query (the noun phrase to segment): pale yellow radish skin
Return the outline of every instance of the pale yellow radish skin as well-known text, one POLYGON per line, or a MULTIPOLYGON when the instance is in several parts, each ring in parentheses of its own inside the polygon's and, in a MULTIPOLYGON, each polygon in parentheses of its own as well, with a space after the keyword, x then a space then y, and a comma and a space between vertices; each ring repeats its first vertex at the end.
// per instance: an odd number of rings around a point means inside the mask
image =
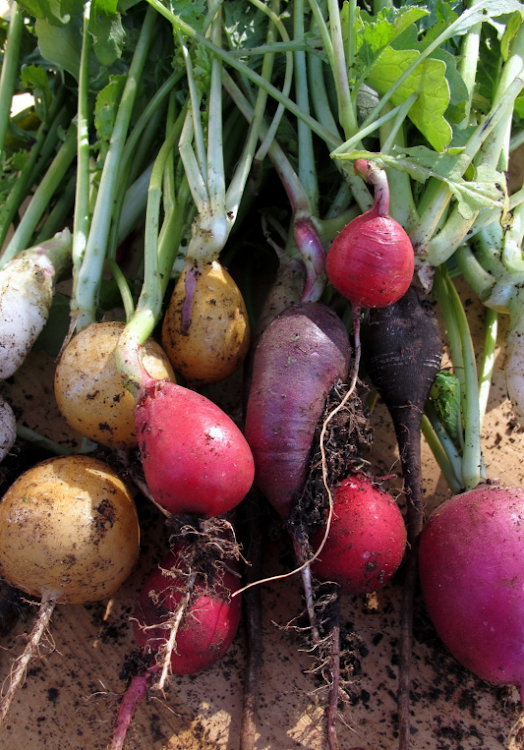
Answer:
POLYGON ((113 596, 133 570, 139 555, 140 529, 133 499, 123 482, 104 462, 85 455, 75 455, 49 459, 28 470, 13 483, 0 502, 0 574, 12 585, 34 596, 59 603, 83 603, 101 600, 113 596))
POLYGON ((186 281, 189 270, 186 266, 175 287, 163 320, 162 333, 162 344, 175 370, 191 383, 202 384, 218 382, 233 374, 241 365, 247 355, 250 339, 250 330, 246 307, 240 290, 228 272, 217 260, 198 267, 195 273, 196 278, 194 293, 187 330, 183 330, 182 313, 186 291, 186 281))
MULTIPOLYGON (((126 324, 117 320, 91 324, 76 335, 65 348, 56 367, 55 378, 55 398, 60 411, 70 426, 84 436, 113 449, 132 449, 137 443, 133 413, 135 402, 134 397, 125 387, 116 366, 115 348, 126 324)), ((175 374, 167 356, 159 345, 150 338, 143 346, 143 363, 147 371, 153 378, 175 380, 175 374)))

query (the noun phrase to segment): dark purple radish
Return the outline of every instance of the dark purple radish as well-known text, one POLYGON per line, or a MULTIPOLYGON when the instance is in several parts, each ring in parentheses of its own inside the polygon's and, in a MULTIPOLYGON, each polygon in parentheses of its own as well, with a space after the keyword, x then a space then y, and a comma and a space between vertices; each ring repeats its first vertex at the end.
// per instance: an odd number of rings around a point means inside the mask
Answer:
POLYGON ((140 650, 142 668, 132 679, 124 695, 115 721, 112 740, 108 750, 122 750, 136 707, 154 686, 162 692, 168 674, 193 675, 215 666, 229 649, 236 635, 241 617, 242 597, 233 595, 240 587, 240 576, 234 572, 235 563, 231 560, 223 561, 219 555, 209 556, 194 567, 187 562, 193 557, 190 543, 178 543, 146 581, 138 598, 134 614, 134 635, 140 650))
POLYGON ((330 389, 338 381, 346 381, 350 359, 350 346, 348 334, 341 320, 332 310, 320 303, 302 303, 290 307, 275 319, 264 332, 255 351, 251 384, 247 402, 244 433, 253 455, 255 466, 255 483, 283 520, 288 519, 297 499, 302 492, 307 478, 314 435, 330 389))
POLYGON ((423 506, 421 456, 421 422, 425 404, 434 380, 441 367, 442 339, 432 307, 421 299, 413 285, 402 298, 389 307, 371 310, 363 328, 363 357, 369 377, 391 414, 399 450, 406 500, 406 519, 409 550, 404 579, 402 604, 399 676, 399 747, 404 750, 409 747, 409 699, 412 640, 413 602, 417 579, 417 555, 418 541, 423 522, 423 506))

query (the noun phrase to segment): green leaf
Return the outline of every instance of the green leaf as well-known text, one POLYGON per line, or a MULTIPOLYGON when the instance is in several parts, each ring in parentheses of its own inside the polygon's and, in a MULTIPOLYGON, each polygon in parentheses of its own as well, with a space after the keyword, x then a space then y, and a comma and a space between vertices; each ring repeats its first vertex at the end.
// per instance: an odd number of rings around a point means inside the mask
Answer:
POLYGON ((83 0, 21 0, 19 4, 28 11, 28 13, 37 19, 45 19, 50 24, 54 26, 61 26, 68 23, 71 17, 74 15, 82 13, 84 3, 83 0))
POLYGON ((442 370, 438 373, 436 377, 430 393, 430 397, 435 407, 438 416, 447 433, 457 448, 460 448, 459 433, 461 429, 460 406, 460 385, 457 376, 451 372, 442 370))
POLYGON ((109 82, 97 95, 95 107, 95 125, 99 139, 104 143, 108 144, 112 134, 120 100, 123 92, 126 80, 126 75, 121 75, 117 76, 110 76, 109 82))
POLYGON ((121 57, 125 41, 125 31, 123 27, 120 14, 116 12, 116 3, 110 2, 106 0, 96 0, 92 5, 89 22, 89 31, 93 37, 93 49, 98 59, 102 65, 109 66, 121 57))
POLYGON ((35 26, 40 50, 43 57, 49 62, 68 72, 78 80, 81 46, 79 42, 81 38, 81 17, 76 16, 65 26, 54 26, 46 19, 37 19, 35 26))
POLYGON ((33 93, 35 110, 40 120, 43 121, 47 118, 47 111, 52 99, 52 95, 47 72, 40 66, 33 65, 29 66, 23 66, 21 70, 21 84, 26 91, 33 93))
MULTIPOLYGON (((382 51, 390 45, 410 27, 415 28, 414 23, 429 13, 425 8, 408 6, 400 9, 390 8, 383 9, 373 18, 363 11, 360 13, 362 23, 360 32, 357 36, 357 48, 359 56, 367 66, 372 65, 382 51)), ((346 23, 349 23, 349 15, 346 13, 346 23)))
POLYGON ((206 0, 164 0, 165 6, 171 10, 175 14, 188 24, 192 26, 197 32, 203 32, 203 25, 207 9, 207 4, 206 0))
MULTIPOLYGON (((446 64, 441 60, 430 58, 422 61, 398 88, 391 98, 392 103, 396 106, 402 103, 414 92, 418 94, 418 98, 407 115, 436 151, 442 151, 450 143, 452 136, 452 129, 444 116, 450 102, 450 89, 446 77, 446 64)), ((367 76, 367 83, 381 95, 386 93, 399 78, 414 62, 421 54, 416 50, 398 50, 388 47, 380 55, 367 76)))

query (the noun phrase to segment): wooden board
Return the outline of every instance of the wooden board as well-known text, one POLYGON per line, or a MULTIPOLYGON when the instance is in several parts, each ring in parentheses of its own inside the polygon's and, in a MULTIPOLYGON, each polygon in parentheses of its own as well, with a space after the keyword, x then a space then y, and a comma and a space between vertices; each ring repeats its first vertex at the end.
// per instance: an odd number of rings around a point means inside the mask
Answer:
MULTIPOLYGON (((106 747, 120 696, 127 685, 123 668, 135 649, 130 623, 134 601, 146 574, 157 564, 167 544, 163 517, 142 496, 136 495, 144 534, 139 567, 107 608, 106 603, 57 607, 38 660, 31 665, 24 688, 18 693, 0 737, 0 750, 45 750, 100 750, 106 747)), ((422 602, 418 599, 416 613, 412 712, 413 746, 420 750, 474 750, 499 750, 520 708, 516 689, 489 685, 464 670, 443 648, 428 621, 422 602)), ((287 626, 301 610, 300 582, 296 576, 263 585, 264 639, 256 750, 319 750, 325 747, 323 713, 325 694, 317 677, 309 672, 314 665, 295 630, 287 626)), ((395 580, 377 595, 368 598, 356 597, 343 601, 343 625, 346 650, 345 661, 353 670, 337 723, 341 749, 388 750, 396 747, 396 702, 400 584, 395 580)), ((218 666, 200 676, 172 678, 164 694, 152 695, 138 710, 126 746, 127 750, 237 750, 239 743, 245 661, 245 634, 242 625, 232 648, 218 666)), ((53 360, 41 352, 33 353, 5 389, 22 420, 33 429, 73 447, 80 441, 57 412, 53 397, 53 360)), ((501 372, 502 354, 500 350, 483 434, 485 457, 490 477, 509 484, 524 484, 524 433, 513 418, 501 372)), ((380 402, 371 416, 376 438, 368 458, 377 476, 400 473, 390 418, 380 402)), ((24 617, 9 635, 0 639, 0 680, 5 680, 31 626, 34 607, 24 607, 24 617)), ((423 468, 428 511, 450 494, 429 449, 424 445, 423 468)), ((290 557, 283 537, 277 534, 267 541, 264 574, 272 576, 289 570, 290 557)), ((461 288, 480 352, 483 309, 461 288)), ((240 378, 232 378, 225 399, 231 408, 240 394, 240 378)), ((395 477, 386 483, 393 492, 399 492, 400 482, 395 477)))

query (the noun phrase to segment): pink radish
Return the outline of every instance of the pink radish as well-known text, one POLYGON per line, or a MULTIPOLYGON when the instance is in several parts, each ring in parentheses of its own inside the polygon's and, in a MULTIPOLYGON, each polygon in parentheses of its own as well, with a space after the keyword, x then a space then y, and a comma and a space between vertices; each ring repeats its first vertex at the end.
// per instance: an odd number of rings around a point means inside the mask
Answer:
POLYGON ((252 486, 254 475, 254 463, 250 448, 239 428, 227 414, 209 399, 189 389, 166 380, 149 379, 149 383, 141 388, 134 411, 137 436, 146 482, 154 500, 171 514, 199 514, 210 517, 226 513, 242 501, 252 486))
POLYGON ((430 617, 440 638, 459 662, 483 679, 499 684, 512 684, 519 687, 523 699, 524 668, 524 488, 486 485, 453 497, 441 505, 430 515, 420 537, 419 568, 422 591, 430 617))

